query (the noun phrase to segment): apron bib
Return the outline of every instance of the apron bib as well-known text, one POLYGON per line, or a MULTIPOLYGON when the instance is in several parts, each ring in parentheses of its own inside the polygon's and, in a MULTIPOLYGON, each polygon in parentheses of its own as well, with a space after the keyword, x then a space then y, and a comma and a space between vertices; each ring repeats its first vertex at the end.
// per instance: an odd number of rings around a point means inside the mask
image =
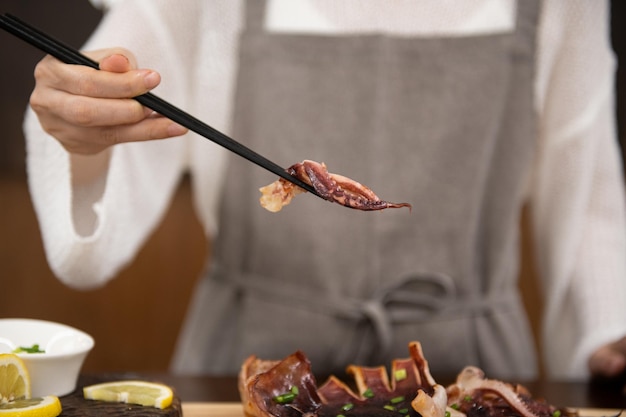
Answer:
POLYGON ((348 364, 389 365, 393 358, 407 356, 408 341, 420 340, 433 374, 455 375, 466 365, 478 365, 492 377, 535 377, 537 367, 532 337, 517 287, 520 213, 523 203, 523 192, 536 144, 533 98, 534 44, 539 2, 520 0, 515 32, 471 37, 409 38, 380 35, 330 36, 267 33, 263 28, 264 1, 247 1, 246 28, 241 38, 241 53, 234 113, 234 138, 285 167, 306 158, 326 163, 330 171, 346 175, 372 188, 383 200, 412 202, 413 210, 393 209, 377 212, 355 211, 304 193, 277 214, 260 208, 258 188, 277 178, 237 156, 230 158, 219 233, 207 277, 200 281, 173 365, 175 371, 191 373, 235 374, 248 354, 276 360, 300 348, 310 358, 317 373, 342 373, 348 364))

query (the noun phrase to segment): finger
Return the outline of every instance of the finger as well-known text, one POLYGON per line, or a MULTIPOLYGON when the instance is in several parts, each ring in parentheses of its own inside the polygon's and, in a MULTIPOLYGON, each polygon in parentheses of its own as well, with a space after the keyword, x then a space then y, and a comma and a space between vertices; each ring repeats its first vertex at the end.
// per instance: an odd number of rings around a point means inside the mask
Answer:
POLYGON ((70 73, 69 68, 64 68, 60 77, 62 84, 55 87, 66 91, 71 94, 105 98, 132 98, 146 93, 157 86, 161 81, 160 76, 157 72, 147 69, 133 70, 122 73, 96 70, 88 67, 82 67, 78 68, 73 68, 70 73))
POLYGON ((596 351, 591 357, 589 361, 589 368, 592 374, 607 377, 614 377, 618 375, 626 369, 626 356, 622 353, 614 349, 610 346, 604 346, 596 351))
MULTIPOLYGON (((128 72, 132 70, 137 70, 138 66, 134 54, 125 48, 109 48, 109 49, 94 51, 86 54, 99 62, 100 70, 110 72, 121 73, 128 72)), ((160 82, 160 75, 154 71, 144 69, 138 71, 138 76, 144 77, 144 85, 147 90, 130 96, 133 97, 143 93, 157 86, 160 82)))
POLYGON ((89 51, 85 51, 82 53, 100 64, 99 65, 101 70, 116 72, 124 72, 138 68, 136 59, 133 53, 127 49, 119 47, 111 48, 89 51))
POLYGON ((104 58, 100 61, 99 66, 100 70, 118 73, 122 73, 127 72, 135 68, 131 64, 129 60, 125 55, 119 54, 113 54, 104 58))
POLYGON ((106 147, 116 145, 121 143, 145 141, 169 138, 182 135, 187 132, 187 129, 163 117, 155 117, 145 119, 141 122, 129 125, 103 128, 99 129, 94 136, 94 142, 106 147))
POLYGON ((80 127, 111 126, 136 123, 148 116, 151 112, 143 107, 140 103, 132 99, 120 99, 98 98, 69 94, 63 91, 51 90, 45 92, 45 98, 39 90, 34 90, 31 96, 30 104, 34 111, 39 115, 51 114, 70 124, 80 127))
POLYGON ((77 129, 73 127, 68 130, 64 120, 48 121, 48 126, 52 126, 49 133, 57 138, 69 153, 86 155, 98 153, 110 147, 121 143, 134 142, 162 139, 183 135, 188 130, 164 117, 152 117, 135 124, 121 126, 97 128, 83 128, 77 129))
POLYGON ((82 54, 99 63, 100 69, 105 71, 122 72, 131 71, 129 70, 137 69, 137 60, 132 52, 125 48, 117 47, 112 48, 98 49, 91 51, 82 51, 82 54), (113 61, 109 61, 112 57, 113 61))
MULTIPOLYGON (((126 72, 119 72, 103 71, 80 65, 67 65, 51 57, 47 57, 39 62, 35 69, 35 78, 38 85, 44 89, 49 88, 64 91, 77 95, 108 98, 131 98, 148 92, 160 83, 160 76, 157 72, 147 69, 132 69, 126 72)), ((113 69, 120 70, 126 65, 133 65, 124 62, 124 57, 118 55, 107 58, 107 65, 113 69)))

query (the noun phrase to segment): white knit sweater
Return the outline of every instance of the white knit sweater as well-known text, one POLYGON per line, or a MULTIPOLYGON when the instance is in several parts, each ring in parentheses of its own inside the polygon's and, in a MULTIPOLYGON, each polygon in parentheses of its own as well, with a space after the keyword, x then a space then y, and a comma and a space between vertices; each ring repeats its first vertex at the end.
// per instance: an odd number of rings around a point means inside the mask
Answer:
MULTIPOLYGON (((534 104, 540 116, 539 152, 533 177, 529 180, 528 197, 533 216, 533 227, 546 302, 544 329, 546 345, 544 356, 550 377, 579 378, 587 376, 586 358, 599 346, 626 334, 626 227, 622 175, 614 125, 613 82, 614 60, 608 39, 608 4, 603 1, 575 0, 551 0, 543 5, 540 27, 534 104)), ((67 285, 85 288, 103 285, 132 259, 166 211, 182 173, 192 172, 195 207, 209 239, 218 229, 217 210, 225 165, 223 148, 190 134, 182 138, 114 146, 104 186, 91 193, 72 189, 68 154, 56 141, 45 134, 29 110, 25 121, 30 188, 41 228, 49 264, 56 275, 67 285)), ((155 69, 162 74, 162 83, 154 92, 224 132, 229 133, 237 52, 237 37, 243 23, 242 0, 103 0, 107 14, 84 49, 123 45, 135 53, 141 66, 155 69)), ((514 30, 516 0, 393 0, 393 8, 384 7, 390 0, 269 0, 265 28, 271 31, 341 34, 378 31, 399 36, 465 36, 514 30)))

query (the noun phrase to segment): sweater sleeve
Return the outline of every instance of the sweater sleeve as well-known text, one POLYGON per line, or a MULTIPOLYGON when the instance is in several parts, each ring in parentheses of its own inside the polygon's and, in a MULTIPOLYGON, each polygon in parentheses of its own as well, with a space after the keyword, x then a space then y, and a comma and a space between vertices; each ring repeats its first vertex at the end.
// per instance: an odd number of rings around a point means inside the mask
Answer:
POLYGON ((545 2, 539 37, 537 104, 539 112, 540 150, 531 192, 531 206, 539 272, 543 282, 545 301, 543 335, 544 359, 549 376, 555 378, 580 379, 588 376, 587 359, 595 349, 626 334, 626 227, 621 159, 616 138, 613 101, 615 60, 609 42, 609 10, 607 2, 567 1, 545 2))
MULTIPOLYGON (((132 260, 141 246, 162 219, 182 173, 187 169, 187 150, 190 137, 175 138, 146 142, 124 144, 113 147, 108 169, 99 189, 80 193, 72 189, 70 159, 68 154, 57 141, 43 131, 32 111, 28 109, 24 126, 27 143, 27 165, 30 191, 40 226, 48 262, 55 275, 63 282, 72 287, 87 288, 103 285, 132 260)), ((199 2, 177 2, 174 8, 165 0, 110 2, 102 21, 83 49, 90 50, 104 47, 121 46, 134 52, 140 67, 154 68, 162 74, 162 84, 153 91, 161 97, 183 108, 187 105, 190 93, 186 83, 186 63, 195 50, 196 14, 193 9, 199 2)))

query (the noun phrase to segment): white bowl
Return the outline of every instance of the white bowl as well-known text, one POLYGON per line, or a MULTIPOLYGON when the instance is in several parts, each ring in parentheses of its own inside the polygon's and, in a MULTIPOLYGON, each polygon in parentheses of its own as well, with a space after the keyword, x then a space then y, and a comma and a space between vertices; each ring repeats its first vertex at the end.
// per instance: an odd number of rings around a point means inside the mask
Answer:
POLYGON ((45 353, 16 353, 24 362, 29 372, 31 384, 31 396, 40 397, 47 395, 63 396, 74 391, 82 365, 87 355, 94 345, 93 337, 84 332, 63 324, 48 321, 31 319, 0 319, 0 353, 13 353, 17 347, 31 347, 37 343, 45 353))

